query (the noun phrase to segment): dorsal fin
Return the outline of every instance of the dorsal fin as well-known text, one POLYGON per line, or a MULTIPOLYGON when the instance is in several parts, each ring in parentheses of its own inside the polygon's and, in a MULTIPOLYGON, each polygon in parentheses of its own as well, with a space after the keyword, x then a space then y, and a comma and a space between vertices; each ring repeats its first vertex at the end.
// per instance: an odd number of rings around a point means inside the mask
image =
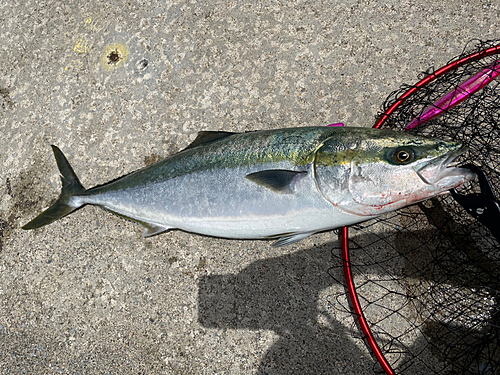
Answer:
POLYGON ((195 140, 184 149, 185 150, 193 148, 202 145, 208 144, 235 134, 239 134, 239 133, 220 131, 202 131, 197 133, 198 134, 195 140))

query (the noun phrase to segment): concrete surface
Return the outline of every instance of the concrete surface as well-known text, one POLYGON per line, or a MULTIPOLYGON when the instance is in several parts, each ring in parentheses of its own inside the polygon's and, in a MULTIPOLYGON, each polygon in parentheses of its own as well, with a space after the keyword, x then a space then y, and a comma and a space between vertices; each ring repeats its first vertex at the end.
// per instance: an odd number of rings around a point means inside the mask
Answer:
POLYGON ((49 144, 56 144, 65 152, 85 187, 103 183, 182 149, 195 138, 197 130, 239 131, 343 122, 355 126, 371 126, 385 96, 404 82, 414 82, 427 67, 441 65, 462 50, 469 38, 498 39, 500 7, 495 1, 273 1, 218 2, 92 1, 3 0, 0 5, 0 371, 4 374, 365 374, 373 374, 373 360, 356 334, 351 319, 334 296, 343 290, 326 272, 334 261, 330 251, 337 246, 335 233, 322 234, 285 248, 271 249, 267 241, 236 241, 216 239, 175 231, 144 240, 141 227, 89 206, 47 227, 29 232, 19 228, 54 200, 59 190, 59 178, 49 144))

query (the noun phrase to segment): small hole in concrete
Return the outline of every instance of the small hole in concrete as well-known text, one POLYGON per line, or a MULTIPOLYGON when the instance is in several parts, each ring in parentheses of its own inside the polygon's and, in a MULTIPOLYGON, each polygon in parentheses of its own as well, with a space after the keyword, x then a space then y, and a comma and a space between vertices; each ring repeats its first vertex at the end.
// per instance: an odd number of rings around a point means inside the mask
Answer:
POLYGON ((109 61, 108 60, 108 64, 116 63, 120 60, 120 56, 117 50, 115 50, 111 52, 107 57, 109 61))

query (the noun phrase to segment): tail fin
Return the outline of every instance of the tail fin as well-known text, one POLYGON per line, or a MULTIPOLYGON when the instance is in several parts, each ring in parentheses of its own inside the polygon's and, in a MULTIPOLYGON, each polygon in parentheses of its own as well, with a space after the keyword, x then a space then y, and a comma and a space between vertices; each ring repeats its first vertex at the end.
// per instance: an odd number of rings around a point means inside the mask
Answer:
POLYGON ((69 205, 70 198, 75 195, 85 192, 85 188, 81 184, 65 156, 60 149, 52 145, 52 147, 61 176, 62 188, 60 195, 54 204, 31 221, 21 228, 26 230, 38 228, 51 223, 69 214, 80 207, 79 206, 75 207, 69 205))

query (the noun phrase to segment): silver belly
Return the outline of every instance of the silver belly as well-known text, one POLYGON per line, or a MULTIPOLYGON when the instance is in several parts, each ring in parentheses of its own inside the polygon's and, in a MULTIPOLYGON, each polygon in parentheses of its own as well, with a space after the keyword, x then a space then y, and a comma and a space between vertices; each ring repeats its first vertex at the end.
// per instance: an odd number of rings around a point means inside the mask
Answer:
POLYGON ((286 167, 273 165, 273 168, 264 166, 214 170, 209 170, 185 175, 153 184, 146 184, 138 187, 102 193, 96 195, 73 198, 82 200, 77 203, 94 204, 130 218, 152 224, 213 236, 231 238, 260 238, 288 233, 313 233, 359 222, 369 218, 345 213, 325 200, 318 192, 314 177, 308 165, 301 168, 309 174, 295 185, 293 194, 280 194, 246 179, 245 175, 260 170, 286 167))

